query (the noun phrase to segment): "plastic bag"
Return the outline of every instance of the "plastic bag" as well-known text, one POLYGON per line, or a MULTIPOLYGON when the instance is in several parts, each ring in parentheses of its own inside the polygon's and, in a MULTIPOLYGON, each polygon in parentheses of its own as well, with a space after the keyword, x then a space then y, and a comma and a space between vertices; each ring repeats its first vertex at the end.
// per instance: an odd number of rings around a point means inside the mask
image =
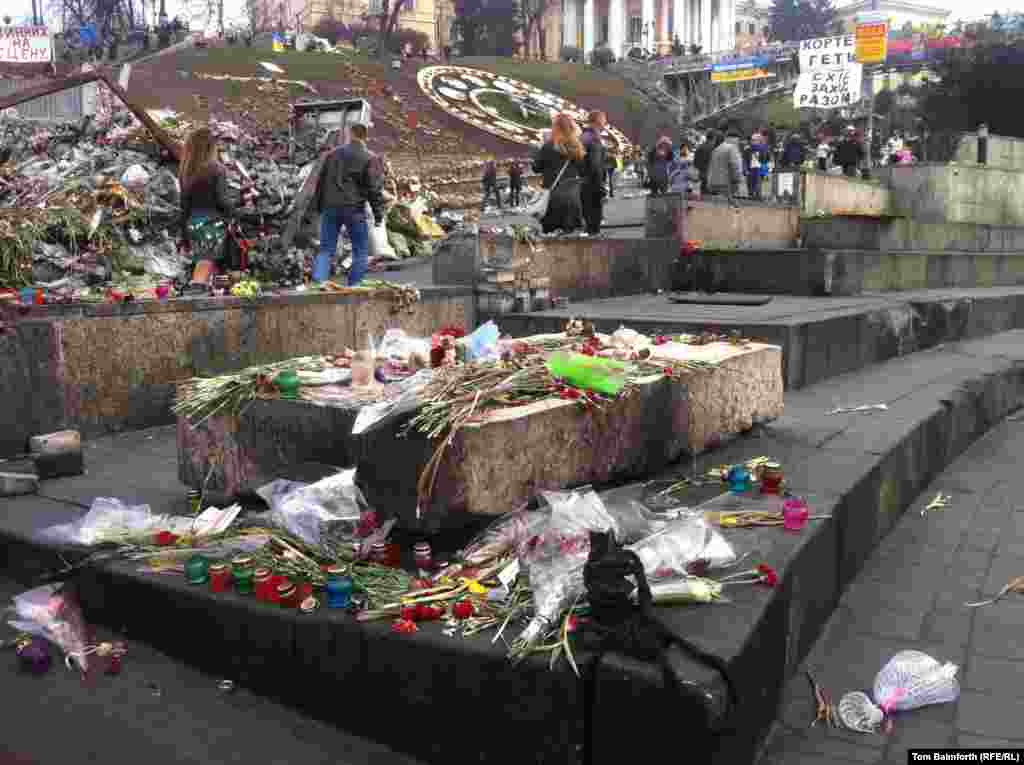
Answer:
POLYGON ((478 568, 499 560, 518 551, 531 539, 541 534, 548 524, 551 516, 550 509, 528 510, 524 507, 499 517, 473 538, 461 551, 458 557, 459 561, 446 567, 435 575, 434 580, 453 576, 465 568, 478 568))
POLYGON ((422 392, 433 379, 433 370, 425 369, 396 384, 397 393, 384 401, 364 406, 359 410, 353 425, 352 435, 360 435, 380 427, 390 421, 416 409, 420 405, 422 392))
POLYGON ((363 512, 369 508, 361 491, 355 483, 356 468, 345 470, 309 485, 277 480, 257 490, 257 494, 272 507, 266 517, 270 522, 283 528, 313 547, 320 547, 325 527, 331 526, 332 535, 339 532, 354 535, 363 512))
POLYGON ((898 652, 882 669, 876 677, 873 688, 874 700, 886 716, 893 711, 905 711, 931 705, 955 701, 959 697, 960 689, 956 675, 959 667, 951 663, 941 664, 929 655, 913 650, 898 652))
POLYGON ((618 530, 616 537, 620 544, 629 544, 637 542, 668 527, 670 522, 677 519, 677 515, 673 513, 661 515, 652 511, 643 504, 635 500, 630 500, 626 502, 612 502, 606 498, 603 503, 607 511, 617 524, 618 530))
POLYGON ((150 179, 150 175, 142 165, 138 164, 133 164, 126 169, 121 177, 121 184, 129 189, 138 191, 144 188, 150 179))
POLYGON ((14 597, 11 617, 8 622, 15 630, 44 638, 58 646, 69 660, 76 662, 83 675, 89 671, 92 637, 91 630, 85 621, 75 599, 58 585, 46 585, 30 590, 14 597))
POLYGON ((598 494, 588 487, 580 490, 568 492, 541 492, 541 497, 551 509, 550 529, 555 533, 568 537, 577 536, 589 536, 590 531, 611 532, 619 539, 623 539, 623 530, 617 519, 611 514, 598 494))
POLYGON ((429 338, 414 338, 409 336, 401 329, 389 329, 385 333, 378 350, 378 357, 407 363, 414 354, 418 354, 424 356, 429 360, 431 348, 431 342, 429 338))
POLYGON ((701 517, 689 517, 668 523, 664 529, 626 548, 637 554, 643 563, 646 575, 651 579, 672 575, 682 575, 687 573, 687 567, 697 561, 706 561, 710 567, 720 567, 735 562, 737 555, 730 544, 701 517))
POLYGON ((98 497, 94 500, 88 512, 76 520, 44 529, 40 535, 45 539, 55 543, 71 545, 94 545, 106 542, 115 542, 164 530, 169 524, 169 516, 154 515, 149 505, 130 506, 115 498, 98 497))
MULTIPOLYGON (((394 260, 400 260, 398 255, 391 246, 388 240, 387 223, 385 219, 380 225, 369 225, 369 241, 368 256, 371 258, 382 258, 394 260)), ((372 219, 372 215, 368 211, 368 217, 372 219)), ((367 208, 369 211, 369 205, 367 204, 367 208)))
POLYGON ((494 321, 489 321, 479 327, 465 339, 467 361, 494 361, 500 358, 498 347, 500 332, 494 321))

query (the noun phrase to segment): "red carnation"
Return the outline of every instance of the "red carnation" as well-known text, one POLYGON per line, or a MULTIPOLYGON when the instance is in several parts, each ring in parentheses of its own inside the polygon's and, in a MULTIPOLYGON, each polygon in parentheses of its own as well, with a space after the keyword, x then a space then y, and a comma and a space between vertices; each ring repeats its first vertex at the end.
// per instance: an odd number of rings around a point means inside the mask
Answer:
POLYGON ((662 335, 659 335, 654 338, 654 345, 658 346, 666 344, 669 342, 668 338, 662 335))
POLYGON ((417 621, 433 621, 439 619, 443 613, 442 609, 423 604, 418 604, 415 609, 417 621))
POLYGON ((573 632, 577 629, 578 625, 578 621, 576 615, 570 615, 568 622, 567 629, 568 632, 573 632))
POLYGON ((418 628, 415 622, 409 620, 401 619, 392 624, 391 629, 394 632, 401 634, 412 634, 418 631, 418 628))
POLYGON ((417 621, 417 612, 418 610, 416 606, 406 606, 401 608, 400 615, 401 620, 406 621, 417 621))
POLYGON ((467 619, 473 616, 474 612, 474 608, 472 603, 468 601, 460 601, 455 604, 452 609, 453 615, 456 619, 463 620, 467 619))
POLYGON ((778 583, 778 576, 775 570, 766 564, 760 564, 757 568, 760 578, 759 583, 769 587, 775 587, 778 583))
POLYGON ((574 400, 580 398, 581 393, 578 389, 570 387, 565 387, 560 393, 560 398, 570 400, 574 400))
POLYGON ((156 546, 172 546, 177 542, 178 536, 168 531, 161 531, 155 535, 154 541, 156 546))

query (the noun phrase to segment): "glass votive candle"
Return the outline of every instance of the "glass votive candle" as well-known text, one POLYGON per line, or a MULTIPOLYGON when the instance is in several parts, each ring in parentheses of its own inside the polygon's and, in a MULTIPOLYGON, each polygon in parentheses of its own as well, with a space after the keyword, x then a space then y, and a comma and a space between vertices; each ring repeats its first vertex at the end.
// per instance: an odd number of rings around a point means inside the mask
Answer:
POLYGON ((762 494, 766 494, 775 495, 780 493, 783 477, 782 466, 778 463, 774 462, 764 463, 761 475, 761 482, 760 489, 762 494))
POLYGON ((34 304, 35 300, 35 290, 29 286, 20 290, 20 301, 22 305, 30 306, 34 304))
POLYGON ((191 585, 199 585, 206 584, 209 579, 209 561, 203 555, 195 555, 188 559, 185 564, 185 577, 187 582, 191 585))
POLYGON ((430 542, 422 541, 415 544, 413 549, 414 555, 414 559, 416 568, 427 571, 431 570, 433 564, 432 557, 432 551, 430 542))
POLYGON ((208 572, 211 591, 217 593, 225 592, 229 589, 232 573, 228 565, 224 563, 218 563, 210 566, 208 572))
POLYGON ((401 561, 401 548, 400 544, 390 543, 385 546, 385 558, 384 565, 394 568, 400 568, 402 564, 401 561))
POLYGON ((287 580, 277 586, 277 594, 279 605, 284 608, 297 608, 302 600, 301 592, 298 586, 287 580))
POLYGON ((237 557, 232 562, 233 582, 237 593, 241 595, 251 595, 254 591, 254 571, 252 565, 252 559, 248 557, 237 557))
POLYGON ((387 548, 387 544, 383 542, 377 542, 372 545, 371 552, 371 561, 383 565, 387 565, 387 559, 388 553, 387 548))
POLYGON ((731 492, 739 494, 749 491, 753 485, 753 479, 749 470, 743 466, 734 466, 729 471, 726 479, 731 492))
POLYGON ((783 526, 786 531, 801 531, 808 520, 809 516, 809 509, 806 503, 802 498, 796 497, 787 497, 783 503, 783 526))
POLYGON ((271 602, 272 573, 269 568, 261 567, 254 570, 254 592, 257 600, 265 602, 271 602))
POLYGON ((327 606, 330 608, 348 608, 351 603, 351 599, 353 588, 353 583, 351 579, 343 574, 344 570, 340 567, 336 567, 329 574, 325 588, 327 596, 327 606))

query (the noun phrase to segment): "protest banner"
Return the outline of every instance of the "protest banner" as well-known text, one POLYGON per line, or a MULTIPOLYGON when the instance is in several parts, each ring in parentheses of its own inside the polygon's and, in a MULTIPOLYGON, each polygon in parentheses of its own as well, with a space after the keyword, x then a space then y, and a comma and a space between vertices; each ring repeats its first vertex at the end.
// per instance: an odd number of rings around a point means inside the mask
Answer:
POLYGON ((777 75, 769 70, 770 61, 766 58, 756 57, 743 59, 721 64, 715 64, 712 69, 711 82, 720 84, 746 81, 769 78, 777 75))
POLYGON ((852 34, 801 41, 799 50, 800 73, 794 93, 794 107, 799 108, 819 108, 826 109, 848 107, 860 101, 862 94, 862 65, 856 61, 856 37, 852 34))
POLYGON ((887 56, 888 26, 888 18, 882 13, 869 13, 858 15, 855 36, 855 57, 860 64, 884 64, 887 56))
POLYGON ((0 28, 0 62, 9 63, 50 63, 53 59, 53 48, 51 35, 46 27, 18 27, 10 26, 0 28))

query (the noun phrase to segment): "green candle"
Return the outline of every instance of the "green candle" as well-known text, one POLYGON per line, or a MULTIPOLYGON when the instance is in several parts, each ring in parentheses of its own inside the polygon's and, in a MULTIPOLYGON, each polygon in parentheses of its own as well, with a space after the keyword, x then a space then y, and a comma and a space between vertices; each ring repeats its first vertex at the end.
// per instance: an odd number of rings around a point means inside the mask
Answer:
POLYGON ((233 572, 233 579, 236 592, 241 595, 251 595, 254 590, 254 570, 251 568, 236 568, 233 572))
POLYGON ((196 555, 188 559, 185 565, 185 576, 188 583, 194 585, 199 585, 204 584, 208 581, 209 563, 207 559, 200 555, 196 555))
POLYGON ((274 382, 280 393, 280 397, 284 399, 298 399, 299 396, 300 380, 298 376, 294 371, 286 370, 277 375, 274 382))

